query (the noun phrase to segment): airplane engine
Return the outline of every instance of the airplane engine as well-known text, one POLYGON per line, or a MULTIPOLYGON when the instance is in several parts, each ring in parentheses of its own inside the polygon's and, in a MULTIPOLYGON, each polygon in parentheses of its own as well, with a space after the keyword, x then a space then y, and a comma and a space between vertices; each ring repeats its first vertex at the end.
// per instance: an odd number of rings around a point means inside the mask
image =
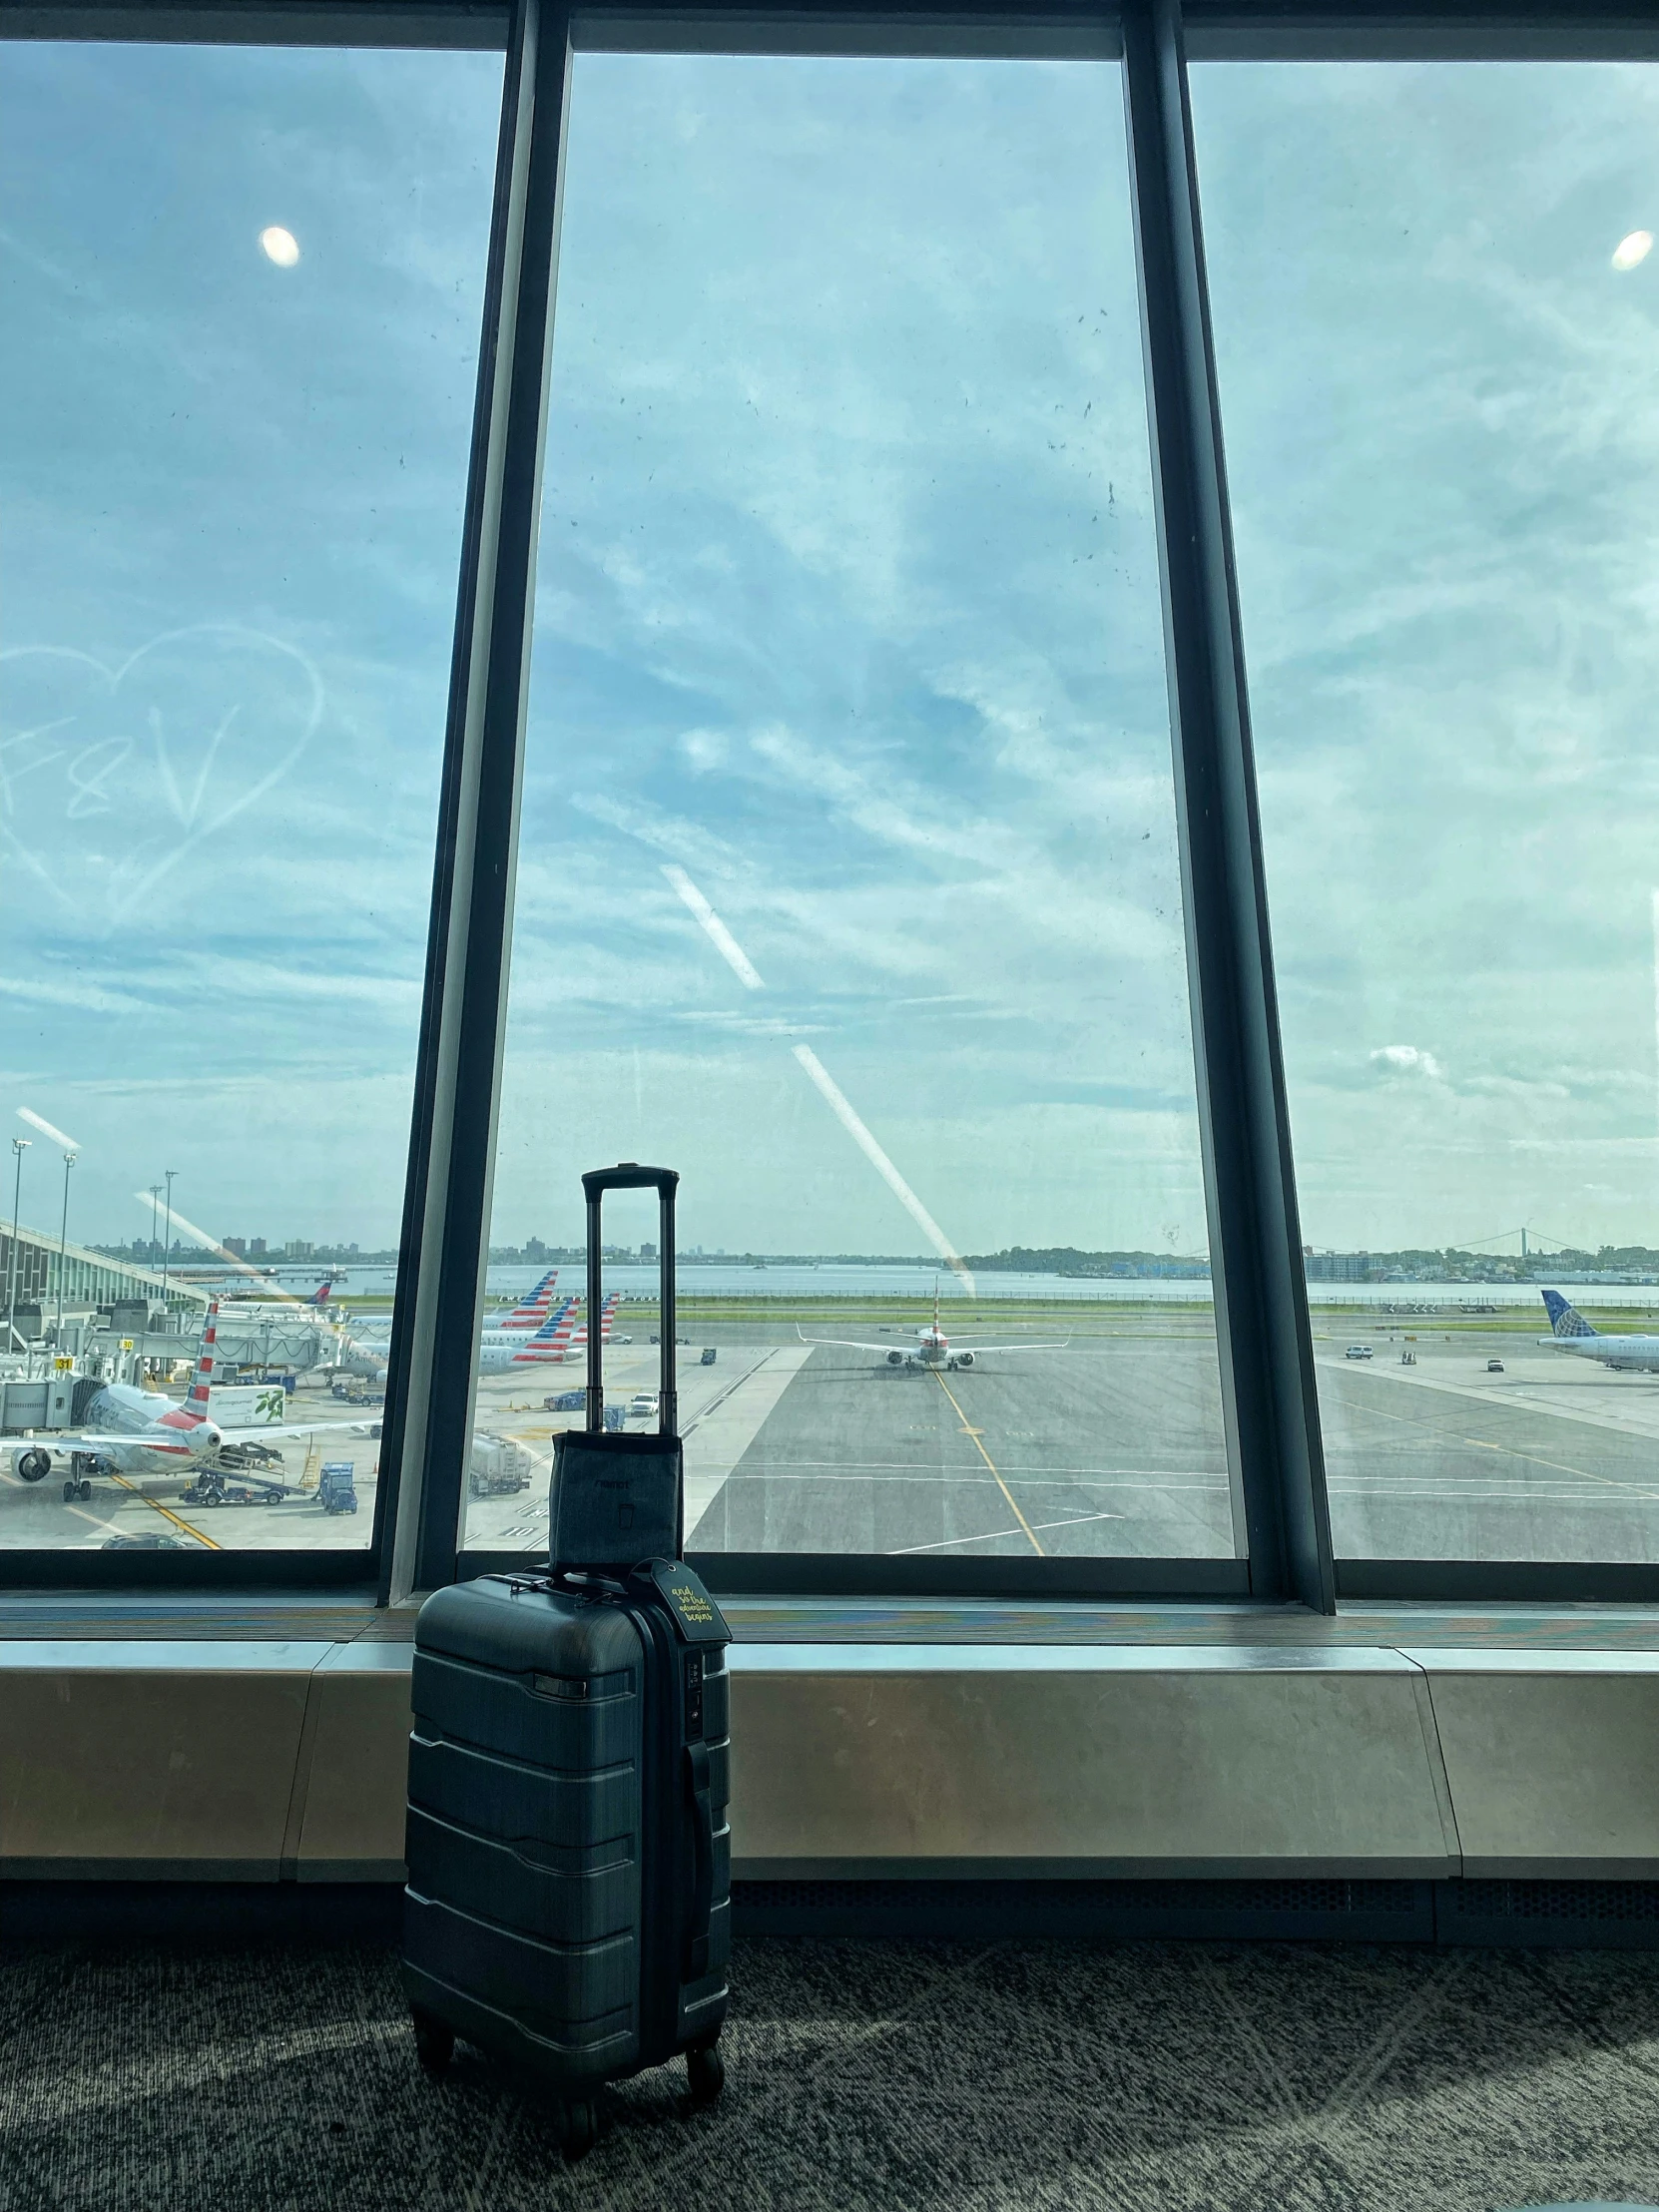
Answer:
POLYGON ((905 1357, 901 1352, 894 1350, 887 1353, 886 1357, 888 1365, 894 1367, 903 1366, 905 1357))
POLYGON ((24 1482, 37 1482, 45 1478, 51 1470, 51 1457, 47 1450, 37 1447, 18 1449, 13 1454, 13 1473, 24 1482))
POLYGON ((964 1352, 956 1355, 953 1365, 963 1369, 971 1368, 974 1363, 974 1356, 972 1352, 964 1352))

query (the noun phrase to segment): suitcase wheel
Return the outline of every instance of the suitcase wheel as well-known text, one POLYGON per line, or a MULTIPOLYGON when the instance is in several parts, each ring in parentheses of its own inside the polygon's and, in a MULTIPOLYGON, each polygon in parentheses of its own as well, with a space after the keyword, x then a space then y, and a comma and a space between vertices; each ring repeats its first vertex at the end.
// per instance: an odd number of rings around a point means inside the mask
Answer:
POLYGON ((565 2160, 572 2163, 584 2157, 594 2146, 599 2133, 597 2106, 593 2101, 577 2101, 564 2105, 562 2120, 562 2147, 565 2160))
POLYGON ((418 2061, 425 2072, 433 2076, 441 2074, 449 2065, 455 2047, 455 2036, 448 2024, 435 2015, 415 2007, 412 2011, 412 2025, 418 2061))
POLYGON ((720 2097, 725 2083, 724 2062, 718 2047, 712 2046, 690 2049, 687 2053, 688 2080, 691 2099, 694 2105, 714 2103, 720 2097))

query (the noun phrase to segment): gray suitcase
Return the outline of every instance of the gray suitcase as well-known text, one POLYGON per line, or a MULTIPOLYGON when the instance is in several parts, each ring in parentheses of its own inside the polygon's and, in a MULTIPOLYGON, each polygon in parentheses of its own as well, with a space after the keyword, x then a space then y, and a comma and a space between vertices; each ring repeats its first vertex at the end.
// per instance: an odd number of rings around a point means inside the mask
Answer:
MULTIPOLYGON (((484 1577, 434 1592, 417 1619, 407 1822, 404 1975, 421 2062, 435 2072, 448 2063, 457 2035, 538 2075, 562 2101, 566 2154, 576 2157, 595 2139, 597 2088, 685 2051, 694 2102, 720 2094, 730 1936, 728 1629, 713 1599, 682 1561, 664 1557, 567 1565, 556 1556, 547 1570, 484 1577)), ((617 1530, 615 1491, 590 1511, 578 1495, 579 1462, 567 1500, 573 1527, 617 1530)), ((663 1508, 643 1484, 635 1494, 647 1520, 663 1508)), ((596 1327, 590 1329, 590 1379, 601 1364, 596 1327)), ((677 1528, 680 1465, 672 1459, 677 1528)), ((672 1327, 667 1329, 665 1365, 672 1376, 672 1327)), ((603 1401, 591 1388, 589 1422, 603 1401)))

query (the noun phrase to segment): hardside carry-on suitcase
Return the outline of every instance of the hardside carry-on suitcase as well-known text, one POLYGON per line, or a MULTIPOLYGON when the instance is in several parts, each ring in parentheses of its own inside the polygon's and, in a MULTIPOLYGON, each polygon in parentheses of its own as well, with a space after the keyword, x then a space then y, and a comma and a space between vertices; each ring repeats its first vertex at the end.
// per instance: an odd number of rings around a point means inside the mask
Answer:
POLYGON ((552 1525, 580 1554, 436 1591, 417 1619, 407 1823, 404 1975, 421 2062, 434 2071, 446 2064, 457 2036, 533 2071, 562 2099, 566 2155, 577 2156, 595 2139, 597 2088, 685 2051, 694 2102, 720 2094, 730 1933, 727 1628, 713 1599, 679 1558, 680 1461, 673 1395, 673 1173, 628 1165, 589 1176, 588 1429, 559 1461, 550 1506, 552 1525), (656 1185, 664 1203, 663 1389, 659 1435, 605 1436, 597 1275, 599 1194, 616 1186, 656 1185), (668 1548, 633 1550, 637 1535, 655 1542, 668 1529, 668 1548), (594 1451, 596 1441, 649 1449, 594 1451))

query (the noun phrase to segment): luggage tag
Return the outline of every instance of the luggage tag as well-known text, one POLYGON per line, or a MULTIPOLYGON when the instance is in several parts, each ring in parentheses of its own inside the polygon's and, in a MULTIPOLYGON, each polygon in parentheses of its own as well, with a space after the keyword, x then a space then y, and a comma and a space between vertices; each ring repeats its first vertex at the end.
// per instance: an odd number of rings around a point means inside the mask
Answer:
POLYGON ((663 1600, 682 1640, 690 1644, 725 1644, 731 1641, 731 1632, 717 1604, 698 1577, 684 1563, 659 1557, 644 1562, 636 1572, 649 1576, 663 1600))

